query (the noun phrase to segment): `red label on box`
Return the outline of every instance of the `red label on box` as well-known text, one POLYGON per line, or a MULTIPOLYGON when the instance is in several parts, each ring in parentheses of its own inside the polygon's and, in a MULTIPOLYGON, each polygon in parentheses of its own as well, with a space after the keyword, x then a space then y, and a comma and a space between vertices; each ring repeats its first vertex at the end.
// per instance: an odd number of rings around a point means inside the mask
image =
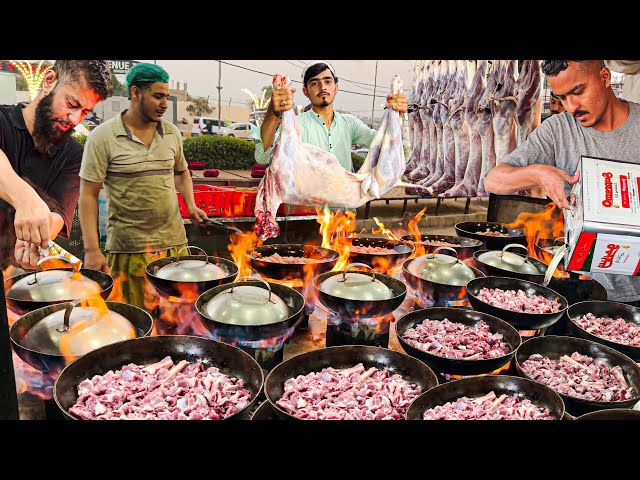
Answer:
POLYGON ((620 176, 621 199, 623 208, 628 208, 630 207, 629 200, 629 193, 628 178, 625 176, 620 176))
POLYGON ((573 255, 571 257, 567 270, 575 270, 577 271, 581 270, 587 258, 596 239, 597 235, 596 233, 588 232, 583 232, 580 237, 574 249, 573 255))

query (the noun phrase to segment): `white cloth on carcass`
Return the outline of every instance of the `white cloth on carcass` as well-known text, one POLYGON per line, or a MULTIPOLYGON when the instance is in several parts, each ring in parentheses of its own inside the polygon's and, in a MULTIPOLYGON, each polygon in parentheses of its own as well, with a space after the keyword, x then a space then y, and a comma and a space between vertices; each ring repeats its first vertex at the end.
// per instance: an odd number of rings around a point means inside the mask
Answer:
MULTIPOLYGON (((398 112, 390 108, 385 110, 377 133, 369 147, 369 152, 362 166, 357 173, 349 172, 342 166, 334 155, 313 145, 301 142, 301 130, 292 109, 283 113, 280 137, 273 150, 270 163, 258 188, 255 211, 256 221, 254 229, 258 237, 262 240, 279 235, 279 227, 274 217, 281 202, 296 205, 325 205, 352 208, 356 208, 375 198, 379 198, 396 185, 404 172, 406 164, 403 149, 401 119, 398 112)), ((286 76, 283 82, 277 74, 274 78, 274 89, 286 87, 291 83, 286 76)), ((401 92, 402 81, 396 74, 392 83, 392 93, 401 92)))

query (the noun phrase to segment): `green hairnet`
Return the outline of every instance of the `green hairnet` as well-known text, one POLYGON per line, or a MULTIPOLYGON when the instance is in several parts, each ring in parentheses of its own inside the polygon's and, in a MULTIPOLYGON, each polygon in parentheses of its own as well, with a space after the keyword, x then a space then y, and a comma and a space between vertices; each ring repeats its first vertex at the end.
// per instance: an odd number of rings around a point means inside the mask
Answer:
POLYGON ((160 65, 145 63, 138 63, 131 68, 126 75, 125 80, 125 87, 128 88, 133 84, 141 82, 159 82, 168 83, 169 79, 169 75, 160 65))

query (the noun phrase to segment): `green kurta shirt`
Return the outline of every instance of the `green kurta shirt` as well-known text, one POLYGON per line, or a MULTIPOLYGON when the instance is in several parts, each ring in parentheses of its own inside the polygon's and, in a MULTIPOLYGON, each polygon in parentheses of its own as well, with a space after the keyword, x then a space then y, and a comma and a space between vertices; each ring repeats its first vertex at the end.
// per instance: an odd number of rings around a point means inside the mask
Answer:
MULTIPOLYGON (((311 110, 299 114, 296 118, 302 129, 302 141, 323 149, 335 155, 343 167, 349 171, 353 171, 351 156, 351 146, 355 143, 364 145, 368 147, 375 136, 377 130, 371 129, 358 118, 350 114, 341 114, 335 111, 330 130, 324 123, 322 117, 311 110)), ((279 137, 279 127, 276 133, 273 145, 265 151, 260 135, 260 129, 256 128, 251 136, 257 139, 254 157, 257 163, 265 164, 269 163, 272 150, 279 137)))
POLYGON ((167 249, 187 242, 185 230, 179 209, 173 173, 186 170, 188 166, 183 153, 182 138, 176 126, 165 120, 159 122, 152 142, 149 148, 127 128, 121 118, 126 111, 95 128, 86 139, 79 177, 92 182, 103 182, 108 200, 108 214, 106 251, 113 253, 136 253, 167 249))

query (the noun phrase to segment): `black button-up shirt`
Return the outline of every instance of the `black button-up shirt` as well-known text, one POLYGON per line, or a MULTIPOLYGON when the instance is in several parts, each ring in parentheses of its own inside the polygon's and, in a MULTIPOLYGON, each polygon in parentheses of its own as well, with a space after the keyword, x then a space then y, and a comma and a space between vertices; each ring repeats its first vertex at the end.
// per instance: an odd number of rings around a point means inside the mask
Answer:
MULTIPOLYGON (((51 211, 59 214, 65 220, 60 235, 67 238, 70 234, 74 214, 78 199, 80 179, 78 175, 81 163, 83 146, 73 138, 63 142, 52 156, 40 152, 35 148, 33 139, 26 126, 22 112, 23 104, 16 105, 0 105, 0 148, 8 158, 13 170, 35 190, 47 204, 51 211)), ((15 243, 14 215, 16 211, 12 206, 0 199, 0 268, 5 268, 12 262, 15 243)))

